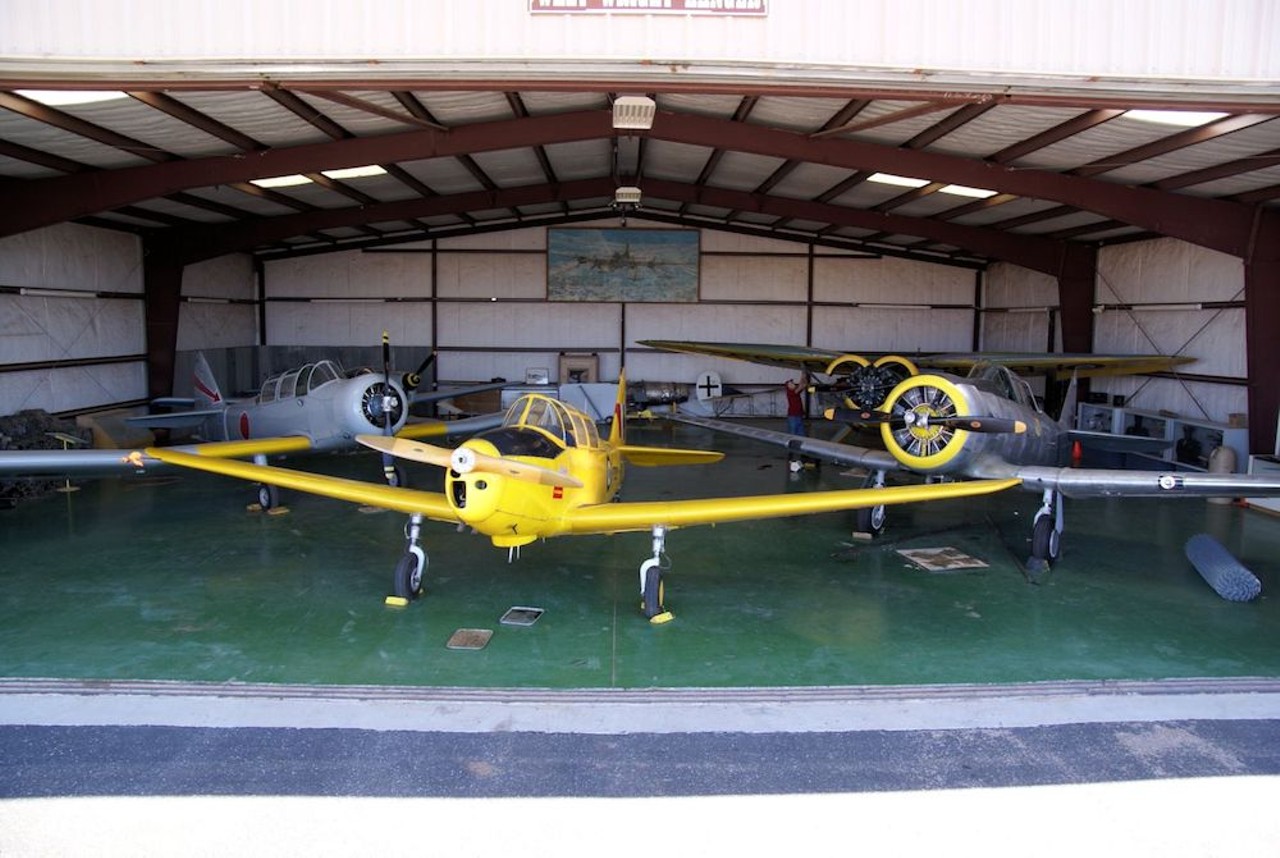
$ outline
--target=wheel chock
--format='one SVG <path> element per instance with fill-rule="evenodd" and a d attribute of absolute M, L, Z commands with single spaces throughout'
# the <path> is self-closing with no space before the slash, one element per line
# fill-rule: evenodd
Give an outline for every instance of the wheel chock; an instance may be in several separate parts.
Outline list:
<path fill-rule="evenodd" d="M 655 615 L 649 619 L 649 622 L 654 625 L 659 625 L 667 623 L 674 619 L 674 615 L 669 611 L 663 611 L 663 612 Z"/>
<path fill-rule="evenodd" d="M 284 506 L 278 506 L 267 510 L 267 515 L 274 516 L 286 515 L 290 512 L 289 508 Z"/>
<path fill-rule="evenodd" d="M 384 600 L 385 605 L 393 607 L 407 607 L 409 603 L 408 599 L 404 597 L 392 595 L 387 595 Z"/>

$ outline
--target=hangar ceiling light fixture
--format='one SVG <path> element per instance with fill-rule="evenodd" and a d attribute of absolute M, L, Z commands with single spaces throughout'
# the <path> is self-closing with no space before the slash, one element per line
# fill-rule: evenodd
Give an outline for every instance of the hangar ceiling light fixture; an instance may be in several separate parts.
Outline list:
<path fill-rule="evenodd" d="M 16 94 L 48 106 L 67 106 L 93 103 L 126 98 L 126 93 L 119 91 L 47 90 L 15 90 Z"/>
<path fill-rule="evenodd" d="M 1124 117 L 1150 123 L 1187 127 L 1195 127 L 1224 118 L 1229 114 L 1217 112 L 1169 110 L 1130 110 L 1125 112 Z"/>
<path fill-rule="evenodd" d="M 368 177 L 386 174 L 386 170 L 377 164 L 364 166 L 321 171 L 323 175 L 331 179 L 337 180 Z M 309 183 L 313 181 L 300 173 L 252 180 L 251 184 L 264 188 L 273 188 L 295 186 Z"/>
<path fill-rule="evenodd" d="M 612 124 L 614 129 L 651 129 L 656 111 L 656 103 L 653 99 L 646 96 L 620 96 L 613 102 L 613 117 Z"/>

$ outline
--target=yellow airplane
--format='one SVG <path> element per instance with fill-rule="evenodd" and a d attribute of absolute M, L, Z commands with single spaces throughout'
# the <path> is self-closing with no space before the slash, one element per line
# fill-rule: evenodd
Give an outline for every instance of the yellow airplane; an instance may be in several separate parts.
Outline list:
<path fill-rule="evenodd" d="M 524 545 L 553 536 L 648 531 L 652 533 L 652 556 L 640 565 L 640 590 L 643 613 L 654 623 L 671 619 L 664 605 L 665 538 L 670 529 L 693 525 L 797 515 L 986 494 L 1018 485 L 1016 478 L 882 488 L 668 501 L 614 502 L 623 483 L 624 462 L 641 466 L 706 464 L 721 460 L 722 452 L 637 446 L 625 442 L 626 375 L 620 379 L 609 435 L 602 440 L 591 417 L 546 395 L 531 392 L 513 402 L 499 427 L 474 436 L 453 450 L 410 439 L 372 435 L 357 436 L 360 443 L 388 454 L 447 468 L 442 494 L 285 469 L 164 448 L 148 448 L 145 454 L 167 463 L 408 513 L 405 551 L 394 571 L 394 593 L 387 602 L 404 605 L 421 595 L 428 559 L 419 539 L 424 519 L 467 525 L 513 555 Z"/>

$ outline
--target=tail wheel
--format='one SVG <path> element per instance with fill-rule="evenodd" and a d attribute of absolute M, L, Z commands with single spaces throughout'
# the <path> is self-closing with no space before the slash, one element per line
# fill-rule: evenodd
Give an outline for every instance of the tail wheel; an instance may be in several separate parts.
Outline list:
<path fill-rule="evenodd" d="M 881 425 L 882 438 L 887 448 L 898 460 L 911 469 L 925 472 L 940 469 L 956 457 L 967 441 L 969 432 L 944 426 L 932 419 L 971 414 L 970 406 L 961 390 L 945 378 L 931 375 L 917 375 L 902 381 L 890 394 L 883 409 L 892 415 L 894 419 Z"/>

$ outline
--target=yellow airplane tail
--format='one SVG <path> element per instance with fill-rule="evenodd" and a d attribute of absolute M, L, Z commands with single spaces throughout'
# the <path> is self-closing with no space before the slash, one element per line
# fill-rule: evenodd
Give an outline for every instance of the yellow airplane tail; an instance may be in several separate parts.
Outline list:
<path fill-rule="evenodd" d="M 625 369 L 621 369 L 619 377 L 617 393 L 608 439 L 608 443 L 615 448 L 625 444 L 626 396 L 627 387 L 625 377 Z"/>

